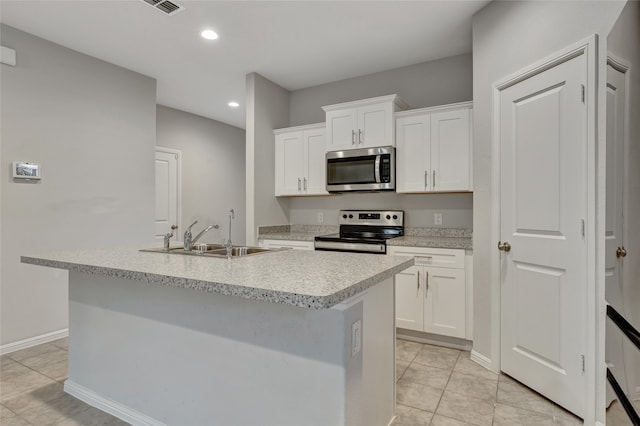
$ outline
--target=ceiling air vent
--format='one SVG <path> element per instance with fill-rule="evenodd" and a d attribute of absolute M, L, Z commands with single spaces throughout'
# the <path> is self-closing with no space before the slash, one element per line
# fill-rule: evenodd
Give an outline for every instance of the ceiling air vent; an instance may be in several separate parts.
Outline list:
<path fill-rule="evenodd" d="M 184 7 L 172 1 L 166 0 L 142 0 L 146 3 L 152 6 L 156 9 L 168 15 L 172 15 L 184 9 Z"/>

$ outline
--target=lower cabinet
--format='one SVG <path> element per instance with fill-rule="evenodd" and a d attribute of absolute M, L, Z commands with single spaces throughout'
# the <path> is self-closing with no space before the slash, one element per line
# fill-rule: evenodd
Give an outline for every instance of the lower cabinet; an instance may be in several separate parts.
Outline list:
<path fill-rule="evenodd" d="M 469 339 L 467 327 L 467 281 L 465 275 L 465 250 L 390 246 L 388 250 L 388 255 L 397 255 L 414 256 L 416 260 L 416 265 L 396 275 L 395 279 L 396 291 L 396 327 L 436 334 Z"/>
<path fill-rule="evenodd" d="M 290 248 L 302 250 L 315 250 L 313 241 L 282 240 L 261 239 L 259 242 L 259 247 L 272 248 Z"/>

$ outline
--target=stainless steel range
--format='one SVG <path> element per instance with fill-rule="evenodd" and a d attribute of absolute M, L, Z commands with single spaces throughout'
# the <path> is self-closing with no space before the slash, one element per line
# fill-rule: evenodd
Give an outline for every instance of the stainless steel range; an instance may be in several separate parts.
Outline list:
<path fill-rule="evenodd" d="M 386 254 L 386 240 L 404 235 L 404 212 L 396 210 L 383 211 L 373 210 L 340 210 L 339 215 L 339 233 L 315 237 L 315 250 L 343 251 Z"/>

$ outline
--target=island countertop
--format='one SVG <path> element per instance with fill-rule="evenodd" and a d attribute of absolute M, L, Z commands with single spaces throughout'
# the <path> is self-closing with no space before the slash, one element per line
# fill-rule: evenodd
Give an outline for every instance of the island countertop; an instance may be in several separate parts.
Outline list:
<path fill-rule="evenodd" d="M 68 252 L 62 252 L 20 257 L 24 263 L 116 278 L 130 279 L 157 285 L 176 287 L 289 305 L 312 309 L 327 309 L 351 297 L 413 265 L 414 259 L 409 257 L 368 254 L 318 251 L 286 250 L 228 259 L 161 253 L 140 252 L 136 249 L 98 249 Z"/>

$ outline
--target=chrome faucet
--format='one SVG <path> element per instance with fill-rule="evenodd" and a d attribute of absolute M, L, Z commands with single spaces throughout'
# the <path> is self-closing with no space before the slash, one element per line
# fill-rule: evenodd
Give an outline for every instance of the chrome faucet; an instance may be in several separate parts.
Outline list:
<path fill-rule="evenodd" d="M 165 250 L 168 251 L 170 250 L 170 242 L 172 237 L 174 236 L 173 231 L 177 229 L 178 228 L 177 225 L 172 225 L 171 228 L 171 232 L 164 235 L 163 241 Z"/>
<path fill-rule="evenodd" d="M 192 251 L 192 247 L 205 233 L 214 228 L 219 228 L 219 225 L 211 225 L 207 227 L 199 233 L 194 237 L 192 237 L 191 229 L 194 225 L 198 223 L 197 219 L 196 221 L 189 226 L 185 232 L 184 237 L 184 251 Z"/>
<path fill-rule="evenodd" d="M 234 209 L 229 210 L 229 223 L 228 238 L 225 242 L 224 244 L 226 249 L 227 258 L 230 259 L 232 258 L 232 250 L 233 246 L 231 236 L 231 232 L 232 219 L 234 219 Z"/>

